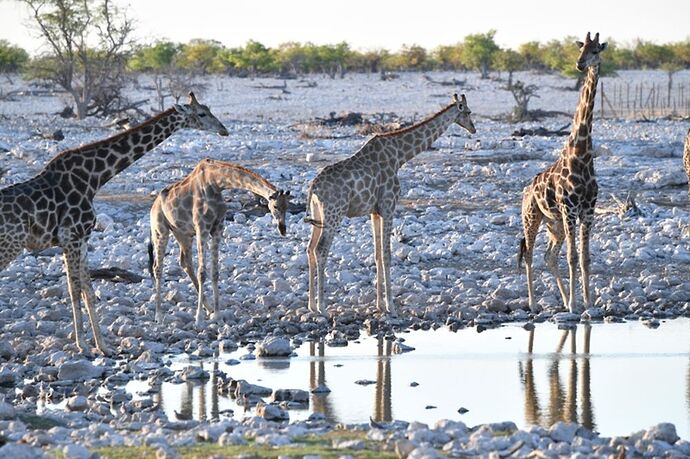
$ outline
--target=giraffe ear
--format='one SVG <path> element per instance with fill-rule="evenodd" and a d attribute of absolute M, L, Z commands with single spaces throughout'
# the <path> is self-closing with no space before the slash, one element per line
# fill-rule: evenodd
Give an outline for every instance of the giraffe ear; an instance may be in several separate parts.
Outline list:
<path fill-rule="evenodd" d="M 601 51 L 605 50 L 608 46 L 608 43 L 606 42 L 600 44 L 600 51 Z"/>
<path fill-rule="evenodd" d="M 577 41 L 575 42 L 578 47 L 578 48 L 582 48 L 584 45 L 585 44 L 581 41 Z"/>

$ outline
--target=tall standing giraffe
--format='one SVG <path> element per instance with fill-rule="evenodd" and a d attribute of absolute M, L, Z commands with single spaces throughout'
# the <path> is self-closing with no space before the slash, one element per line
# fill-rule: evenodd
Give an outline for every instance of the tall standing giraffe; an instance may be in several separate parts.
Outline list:
<path fill-rule="evenodd" d="M 683 165 L 685 168 L 685 173 L 688 177 L 688 197 L 690 197 L 690 129 L 688 129 L 688 133 L 685 136 L 685 148 L 683 148 Z"/>
<path fill-rule="evenodd" d="M 222 195 L 223 189 L 246 189 L 264 198 L 281 235 L 286 235 L 285 215 L 289 204 L 290 192 L 277 189 L 273 184 L 256 173 L 236 164 L 217 160 L 203 159 L 187 177 L 167 187 L 158 195 L 151 208 L 151 241 L 149 245 L 149 269 L 155 281 L 156 294 L 155 317 L 158 322 L 162 321 L 160 309 L 161 278 L 166 247 L 171 231 L 180 246 L 180 265 L 192 281 L 198 295 L 196 319 L 198 325 L 202 320 L 202 305 L 211 313 L 217 312 L 219 300 L 218 279 L 218 249 L 224 226 L 224 220 L 227 207 Z M 209 240 L 211 258 L 210 269 L 213 293 L 213 308 L 209 308 L 204 297 L 205 262 Z M 198 269 L 195 277 L 192 259 L 192 242 L 196 234 L 197 244 Z"/>
<path fill-rule="evenodd" d="M 109 353 L 102 337 L 94 304 L 95 298 L 87 268 L 87 242 L 96 220 L 93 202 L 96 192 L 113 177 L 160 143 L 180 128 L 192 128 L 216 132 L 225 137 L 229 133 L 221 122 L 213 116 L 208 107 L 199 103 L 191 92 L 189 104 L 175 106 L 131 129 L 106 139 L 60 153 L 50 160 L 41 172 L 31 179 L 0 190 L 0 271 L 4 268 L 25 249 L 40 250 L 53 246 L 62 247 L 72 310 L 76 344 L 82 352 L 86 351 L 82 321 L 81 298 L 85 303 L 97 349 L 104 354 Z"/>
<path fill-rule="evenodd" d="M 325 267 L 330 245 L 343 218 L 371 214 L 377 277 L 377 306 L 380 311 L 395 314 L 396 310 L 392 297 L 390 274 L 390 260 L 391 256 L 390 239 L 394 212 L 400 192 L 400 183 L 396 172 L 408 161 L 420 153 L 430 148 L 433 142 L 445 132 L 451 124 L 455 123 L 472 133 L 476 132 L 470 116 L 470 111 L 464 94 L 459 98 L 454 94 L 451 104 L 429 118 L 413 126 L 372 137 L 352 156 L 324 168 L 312 181 L 308 192 L 306 221 L 312 224 L 311 239 L 307 249 L 309 268 L 309 309 L 323 314 L 327 311 L 324 297 Z"/>
<path fill-rule="evenodd" d="M 584 304 L 588 307 L 593 303 L 590 294 L 589 275 L 590 257 L 589 240 L 598 190 L 594 172 L 593 163 L 591 131 L 595 97 L 600 68 L 600 52 L 606 49 L 607 43 L 599 43 L 599 33 L 592 40 L 588 32 L 584 43 L 577 42 L 580 52 L 576 66 L 578 71 L 588 71 L 580 96 L 570 132 L 558 160 L 544 171 L 537 175 L 523 191 L 522 214 L 524 235 L 519 248 L 518 265 L 525 261 L 528 285 L 529 307 L 534 312 L 539 311 L 534 299 L 532 262 L 535 239 L 542 221 L 546 223 L 549 239 L 545 254 L 545 261 L 548 269 L 554 275 L 565 307 L 572 312 L 576 311 L 576 272 L 577 264 L 576 227 L 579 218 L 580 247 L 579 257 Z M 569 293 L 567 293 L 559 274 L 558 257 L 564 238 L 567 243 L 567 257 L 569 269 Z"/>

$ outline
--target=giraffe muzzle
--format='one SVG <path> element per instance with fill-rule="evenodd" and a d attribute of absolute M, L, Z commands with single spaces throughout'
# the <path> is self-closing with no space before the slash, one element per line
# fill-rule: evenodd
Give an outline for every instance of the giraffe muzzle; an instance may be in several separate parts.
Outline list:
<path fill-rule="evenodd" d="M 279 223 L 278 225 L 278 229 L 281 236 L 285 236 L 286 234 L 286 225 L 283 223 Z"/>
<path fill-rule="evenodd" d="M 228 130 L 224 127 L 218 131 L 218 134 L 221 136 L 228 136 L 229 134 Z"/>

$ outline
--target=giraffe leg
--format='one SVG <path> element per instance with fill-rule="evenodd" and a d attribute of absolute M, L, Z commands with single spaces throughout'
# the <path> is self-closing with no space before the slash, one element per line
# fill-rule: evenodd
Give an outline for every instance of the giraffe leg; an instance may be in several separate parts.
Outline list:
<path fill-rule="evenodd" d="M 24 242 L 10 235 L 0 235 L 0 272 L 8 265 L 21 253 L 24 248 Z"/>
<path fill-rule="evenodd" d="M 576 229 L 576 217 L 569 214 L 564 214 L 563 219 L 564 220 L 563 224 L 567 246 L 567 258 L 569 270 L 569 278 L 570 282 L 569 287 L 569 293 L 568 302 L 566 306 L 570 312 L 576 312 L 576 289 L 577 259 L 578 253 L 575 235 Z"/>
<path fill-rule="evenodd" d="M 383 263 L 384 291 L 384 300 L 387 312 L 393 316 L 397 314 L 396 307 L 393 300 L 393 296 L 391 288 L 391 277 L 390 273 L 391 265 L 391 243 L 392 217 L 383 218 L 383 221 L 381 231 L 380 244 L 380 248 L 382 252 L 381 258 Z"/>
<path fill-rule="evenodd" d="M 308 306 L 310 311 L 314 312 L 318 312 L 318 305 L 316 301 L 317 283 L 317 260 L 316 251 L 322 232 L 322 228 L 312 225 L 311 238 L 307 250 L 309 270 L 309 281 Z"/>
<path fill-rule="evenodd" d="M 580 223 L 580 260 L 581 279 L 583 294 L 583 301 L 586 309 L 592 307 L 593 302 L 590 293 L 590 257 L 589 242 L 593 216 L 593 211 L 585 214 Z"/>
<path fill-rule="evenodd" d="M 197 327 L 201 325 L 203 321 L 203 309 L 209 309 L 204 297 L 204 288 L 206 277 L 206 250 L 207 242 L 210 236 L 199 228 L 197 230 L 197 255 L 198 259 L 197 270 L 198 299 L 197 303 L 196 320 Z"/>
<path fill-rule="evenodd" d="M 67 245 L 63 249 L 63 255 L 68 286 L 72 307 L 74 329 L 76 345 L 81 352 L 87 351 L 84 338 L 82 314 L 80 301 L 81 291 L 81 269 L 80 265 L 81 255 L 79 246 L 76 243 Z"/>
<path fill-rule="evenodd" d="M 89 319 L 93 332 L 96 347 L 102 354 L 107 356 L 111 354 L 110 350 L 103 339 L 95 307 L 95 295 L 91 283 L 90 276 L 88 272 L 88 266 L 86 254 L 87 247 L 84 242 L 81 249 L 81 263 L 80 261 L 81 273 L 80 280 L 82 297 L 84 301 Z"/>
<path fill-rule="evenodd" d="M 166 227 L 160 226 L 151 232 L 151 243 L 153 247 L 153 274 L 155 285 L 155 294 L 156 298 L 155 303 L 155 319 L 158 323 L 162 323 L 163 319 L 161 311 L 161 292 L 163 265 L 166 249 L 169 237 L 169 229 Z"/>
<path fill-rule="evenodd" d="M 192 254 L 192 237 L 177 235 L 173 233 L 180 247 L 180 258 L 179 263 L 183 270 L 188 275 L 198 295 L 200 291 L 203 298 L 203 303 L 209 313 L 213 312 L 207 304 L 203 291 L 199 286 L 193 263 Z"/>
<path fill-rule="evenodd" d="M 560 253 L 565 236 L 562 224 L 559 222 L 554 222 L 552 221 L 547 224 L 549 239 L 544 257 L 546 266 L 555 279 L 564 305 L 567 307 L 568 301 L 568 296 L 560 274 L 558 263 L 558 257 Z"/>
<path fill-rule="evenodd" d="M 543 216 L 536 202 L 528 193 L 527 189 L 523 202 L 522 214 L 524 237 L 524 244 L 520 249 L 520 258 L 524 259 L 526 269 L 528 293 L 528 304 L 531 311 L 535 313 L 539 312 L 540 307 L 536 304 L 534 291 L 533 266 L 532 268 L 534 245 Z"/>
<path fill-rule="evenodd" d="M 373 237 L 376 269 L 376 280 L 377 308 L 379 312 L 383 312 L 386 310 L 384 294 L 385 284 L 383 270 L 384 272 L 384 266 L 382 245 L 383 219 L 379 214 L 373 213 L 371 215 Z"/>
<path fill-rule="evenodd" d="M 331 228 L 324 228 L 321 234 L 316 247 L 316 263 L 317 305 L 317 310 L 324 315 L 326 314 L 326 304 L 324 294 L 325 280 L 325 269 L 331 243 L 336 232 Z"/>
<path fill-rule="evenodd" d="M 217 228 L 211 233 L 210 246 L 211 261 L 210 266 L 210 276 L 212 281 L 213 297 L 213 314 L 217 317 L 219 305 L 219 289 L 218 285 L 219 279 L 219 272 L 218 268 L 219 262 L 219 245 L 223 227 L 219 224 Z"/>

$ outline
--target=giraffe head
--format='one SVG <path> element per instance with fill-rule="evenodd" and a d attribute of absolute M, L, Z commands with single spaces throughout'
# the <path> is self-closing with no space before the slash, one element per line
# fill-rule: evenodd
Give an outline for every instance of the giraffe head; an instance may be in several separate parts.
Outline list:
<path fill-rule="evenodd" d="M 583 72 L 587 68 L 593 65 L 596 65 L 600 63 L 600 57 L 599 53 L 607 48 L 607 42 L 599 43 L 599 33 L 597 32 L 593 40 L 592 40 L 589 32 L 588 32 L 584 43 L 579 41 L 575 42 L 580 49 L 580 54 L 576 66 L 578 71 Z"/>
<path fill-rule="evenodd" d="M 284 237 L 286 233 L 286 221 L 285 219 L 287 210 L 289 205 L 290 191 L 276 190 L 268 199 L 268 207 L 271 214 L 278 227 L 279 233 Z"/>
<path fill-rule="evenodd" d="M 224 125 L 212 114 L 208 106 L 200 104 L 197 100 L 193 92 L 189 92 L 189 104 L 175 104 L 174 109 L 179 113 L 185 116 L 187 125 L 190 128 L 208 131 L 215 132 L 222 136 L 227 136 L 228 132 Z"/>
<path fill-rule="evenodd" d="M 466 97 L 462 93 L 459 99 L 457 94 L 454 94 L 452 100 L 454 105 L 456 105 L 457 111 L 455 123 L 464 128 L 471 133 L 475 133 L 476 130 L 470 116 L 471 112 L 467 104 Z"/>

